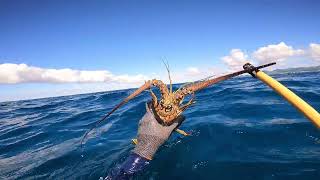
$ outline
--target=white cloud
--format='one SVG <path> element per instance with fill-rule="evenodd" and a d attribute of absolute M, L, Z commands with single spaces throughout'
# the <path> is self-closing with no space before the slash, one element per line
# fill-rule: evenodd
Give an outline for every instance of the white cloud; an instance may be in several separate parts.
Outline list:
<path fill-rule="evenodd" d="M 311 43 L 309 46 L 310 50 L 310 54 L 312 58 L 313 59 L 317 61 L 320 61 L 320 44 Z"/>
<path fill-rule="evenodd" d="M 250 56 L 246 55 L 242 50 L 238 49 L 231 49 L 230 55 L 222 57 L 221 59 L 224 63 L 228 65 L 229 69 L 233 71 L 236 70 L 240 70 L 240 67 L 248 61 L 247 59 L 250 59 L 250 62 L 255 65 L 259 65 L 268 63 L 273 62 L 277 62 L 277 65 L 268 68 L 268 70 L 281 68 L 300 67 L 313 66 L 318 64 L 320 61 L 320 44 L 311 43 L 308 48 L 298 49 L 288 45 L 283 42 L 278 43 L 280 44 L 273 44 L 258 48 L 250 54 Z"/>
<path fill-rule="evenodd" d="M 233 49 L 230 51 L 230 55 L 222 57 L 223 62 L 228 65 L 231 70 L 237 70 L 241 69 L 244 64 L 250 61 L 247 60 L 248 56 L 249 55 L 247 55 L 239 49 Z"/>
<path fill-rule="evenodd" d="M 181 71 L 173 71 L 171 76 L 173 80 L 174 83 L 178 83 L 191 82 L 201 80 L 210 76 L 218 76 L 226 73 L 226 69 L 225 71 L 223 68 L 215 66 L 208 66 L 204 67 L 190 67 L 186 68 Z"/>
<path fill-rule="evenodd" d="M 259 48 L 259 49 L 254 52 L 253 53 L 252 55 L 254 59 L 255 59 L 260 63 L 267 63 L 276 61 L 279 62 L 283 61 L 290 57 L 297 56 L 305 54 L 305 51 L 300 49 L 295 49 L 291 46 L 286 45 L 284 42 L 280 42 L 279 44 L 274 44 Z"/>
<path fill-rule="evenodd" d="M 69 68 L 63 69 L 48 69 L 30 66 L 23 64 L 14 64 L 7 63 L 3 64 L 0 64 L 0 83 L 5 84 L 28 83 L 80 83 L 108 82 L 127 83 L 136 83 L 143 82 L 149 78 L 141 74 L 132 76 L 126 75 L 115 75 L 108 71 L 104 70 L 91 71 L 68 69 Z"/>
<path fill-rule="evenodd" d="M 150 76 L 138 75 L 131 76 L 127 75 L 115 75 L 108 71 L 84 71 L 69 69 L 48 69 L 29 66 L 25 64 L 0 64 L 0 84 L 15 84 L 13 91 L 9 86 L 2 86 L 2 92 L 0 97 L 0 101 L 18 100 L 34 98 L 39 98 L 59 96 L 78 94 L 97 92 L 114 90 L 132 88 L 136 88 L 140 86 L 147 80 L 154 78 L 161 80 L 165 83 L 169 84 L 168 76 L 165 68 L 161 69 L 161 73 L 152 73 Z M 214 66 L 215 67 L 190 67 L 183 69 L 180 71 L 176 71 L 172 69 L 171 74 L 174 83 L 179 83 L 197 81 L 212 75 L 220 75 L 226 71 L 223 68 Z M 27 90 L 24 84 L 21 83 L 34 83 L 27 86 Z M 39 86 L 39 83 L 50 83 L 48 84 Z"/>
<path fill-rule="evenodd" d="M 147 80 L 154 78 L 161 80 L 168 84 L 168 76 L 164 67 L 160 72 L 153 73 L 148 76 L 142 74 L 134 75 L 123 74 L 117 75 L 105 70 L 96 70 L 92 71 L 84 70 L 78 70 L 65 68 L 61 69 L 50 69 L 31 66 L 24 64 L 14 64 L 6 63 L 0 65 L 0 84 L 21 84 L 14 86 L 18 89 L 14 90 L 8 86 L 1 86 L 2 90 L 0 100 L 13 100 L 35 98 L 65 95 L 121 89 L 139 87 Z M 300 49 L 296 49 L 282 42 L 278 44 L 267 45 L 259 48 L 251 53 L 246 54 L 240 49 L 232 49 L 229 55 L 222 57 L 221 60 L 228 66 L 231 71 L 241 70 L 243 65 L 250 59 L 251 63 L 255 65 L 259 65 L 273 61 L 278 60 L 278 64 L 268 69 L 278 68 L 299 67 L 317 65 L 320 63 L 320 44 L 311 43 L 308 48 Z M 178 71 L 171 70 L 171 77 L 174 83 L 178 83 L 196 81 L 213 75 L 218 76 L 227 73 L 222 64 L 217 63 L 214 67 L 209 64 L 197 67 L 192 66 Z M 22 83 L 33 83 L 32 88 L 26 89 Z M 51 83 L 49 84 L 39 86 L 37 83 Z"/>
<path fill-rule="evenodd" d="M 186 70 L 187 73 L 191 75 L 197 75 L 201 73 L 199 69 L 200 68 L 194 67 L 188 67 Z"/>

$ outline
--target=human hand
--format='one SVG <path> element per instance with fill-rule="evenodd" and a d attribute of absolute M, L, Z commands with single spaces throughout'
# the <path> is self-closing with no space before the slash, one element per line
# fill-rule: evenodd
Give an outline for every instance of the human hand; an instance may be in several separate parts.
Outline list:
<path fill-rule="evenodd" d="M 148 105 L 147 103 L 146 106 L 146 112 L 145 114 L 142 118 L 139 123 L 138 134 L 138 139 L 137 137 L 138 142 L 133 152 L 147 159 L 151 160 L 159 147 L 169 138 L 172 132 L 184 119 L 182 116 L 178 117 L 178 118 L 174 123 L 169 126 L 165 126 L 159 123 L 156 119 L 152 111 Z"/>

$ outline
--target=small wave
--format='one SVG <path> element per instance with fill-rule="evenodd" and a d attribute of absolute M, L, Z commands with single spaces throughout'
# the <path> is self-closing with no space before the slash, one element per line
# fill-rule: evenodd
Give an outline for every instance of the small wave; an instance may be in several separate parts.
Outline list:
<path fill-rule="evenodd" d="M 273 119 L 263 122 L 263 124 L 270 124 L 274 125 L 285 124 L 295 124 L 301 122 L 301 121 L 296 120 L 298 119 L 290 119 L 276 118 L 277 119 Z"/>
<path fill-rule="evenodd" d="M 211 178 L 222 179 L 238 177 L 244 179 L 271 179 L 278 175 L 279 179 L 293 177 L 292 172 L 299 172 L 294 177 L 303 174 L 305 179 L 312 178 L 311 174 L 320 171 L 318 162 L 320 159 L 318 130 L 288 103 L 279 96 L 263 83 L 249 76 L 244 76 L 220 83 L 196 93 L 196 103 L 190 107 L 183 113 L 186 117 L 180 128 L 186 131 L 191 131 L 193 135 L 184 137 L 175 133 L 164 146 L 160 148 L 150 166 L 137 178 L 146 179 L 165 179 L 185 177 L 192 179 L 200 178 L 204 179 Z M 97 120 L 136 89 L 125 90 L 31 100 L 0 103 L 0 177 L 6 179 L 33 179 L 37 178 L 50 179 L 97 179 L 112 169 L 114 165 L 120 165 L 134 147 L 129 141 L 137 135 L 138 122 L 145 112 L 145 103 L 151 99 L 149 93 L 142 93 L 119 109 L 106 121 L 91 132 L 85 140 L 84 158 L 78 148 L 80 141 L 84 132 L 94 125 Z M 316 108 L 320 107 L 320 92 L 319 73 L 301 73 L 287 75 L 277 74 L 272 76 L 284 83 Z M 257 172 L 252 177 L 252 172 Z"/>
<path fill-rule="evenodd" d="M 107 124 L 101 127 L 97 128 L 95 128 L 90 132 L 88 134 L 84 140 L 83 142 L 84 144 L 89 140 L 93 138 L 95 138 L 101 135 L 102 134 L 106 133 L 112 126 L 114 123 L 114 121 L 112 121 Z"/>
<path fill-rule="evenodd" d="M 46 162 L 64 155 L 69 152 L 73 150 L 77 147 L 77 142 L 79 142 L 79 139 L 70 139 L 72 140 L 67 140 L 63 143 L 51 146 L 44 149 L 43 148 L 32 150 L 28 150 L 14 156 L 6 158 L 1 158 L 0 161 L 0 171 L 2 176 L 7 179 L 14 179 L 18 178 L 23 175 L 30 170 L 37 167 Z"/>

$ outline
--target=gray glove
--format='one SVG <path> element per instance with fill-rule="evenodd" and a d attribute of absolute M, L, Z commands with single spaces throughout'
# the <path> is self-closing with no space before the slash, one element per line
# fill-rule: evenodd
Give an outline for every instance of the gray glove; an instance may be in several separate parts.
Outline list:
<path fill-rule="evenodd" d="M 169 126 L 164 126 L 158 123 L 158 122 L 155 118 L 153 112 L 149 108 L 147 103 L 146 105 L 146 113 L 142 118 L 139 123 L 138 134 L 138 138 L 137 136 L 138 143 L 134 149 L 133 152 L 147 159 L 151 160 L 158 149 L 169 137 L 174 129 L 181 123 L 183 119 L 182 117 L 177 120 L 172 124 Z"/>

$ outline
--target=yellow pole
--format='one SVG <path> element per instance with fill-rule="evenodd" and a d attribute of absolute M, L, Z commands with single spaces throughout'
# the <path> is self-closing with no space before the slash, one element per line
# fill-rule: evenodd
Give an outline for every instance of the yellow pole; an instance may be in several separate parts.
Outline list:
<path fill-rule="evenodd" d="M 273 89 L 275 91 L 283 97 L 295 107 L 299 110 L 310 120 L 319 128 L 320 128 L 320 114 L 312 107 L 298 96 L 279 82 L 268 75 L 261 71 L 257 71 L 256 73 L 256 77 L 258 78 Z"/>

